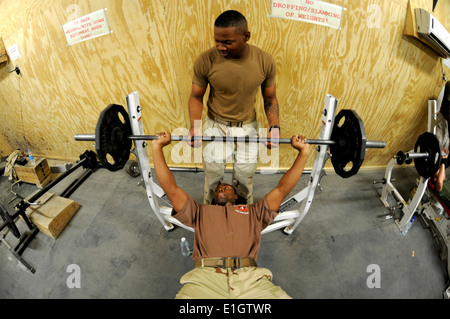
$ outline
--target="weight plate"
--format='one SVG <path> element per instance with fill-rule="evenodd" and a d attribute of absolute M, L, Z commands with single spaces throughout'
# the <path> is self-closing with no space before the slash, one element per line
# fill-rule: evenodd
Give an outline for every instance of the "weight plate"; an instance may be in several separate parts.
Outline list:
<path fill-rule="evenodd" d="M 442 160 L 441 151 L 442 151 L 440 143 L 437 137 L 433 134 L 429 132 L 426 132 L 420 135 L 415 145 L 414 152 L 427 153 L 430 155 L 425 158 L 416 158 L 414 161 L 415 167 L 419 175 L 425 178 L 432 178 L 439 169 L 441 165 Z"/>
<path fill-rule="evenodd" d="M 133 177 L 137 177 L 140 176 L 140 172 L 138 162 L 134 160 L 128 160 L 126 164 L 124 168 L 124 169 L 129 175 Z"/>
<path fill-rule="evenodd" d="M 93 169 L 98 168 L 97 154 L 95 152 L 88 150 L 83 153 L 83 154 L 79 156 L 80 160 L 85 160 L 82 165 L 83 167 L 84 168 L 89 169 Z"/>
<path fill-rule="evenodd" d="M 396 156 L 396 158 L 395 156 L 398 165 L 402 165 L 406 160 L 406 155 L 403 151 L 399 151 Z"/>
<path fill-rule="evenodd" d="M 364 160 L 366 151 L 366 144 L 367 140 L 363 122 L 357 113 L 352 110 L 341 110 L 335 118 L 331 140 L 335 141 L 335 144 L 331 145 L 330 148 L 331 160 L 335 171 L 340 177 L 347 178 L 356 175 Z"/>
<path fill-rule="evenodd" d="M 0 207 L 0 215 L 2 219 L 6 224 L 7 222 L 7 226 L 15 237 L 18 238 L 20 238 L 20 233 L 12 218 L 6 210 L 1 206 Z"/>
<path fill-rule="evenodd" d="M 116 171 L 122 169 L 125 165 L 129 158 L 132 144 L 132 141 L 128 137 L 131 133 L 131 127 L 128 115 L 123 106 L 115 104 L 110 104 L 100 115 L 97 125 L 95 135 L 95 141 L 97 154 L 102 165 L 110 171 Z"/>

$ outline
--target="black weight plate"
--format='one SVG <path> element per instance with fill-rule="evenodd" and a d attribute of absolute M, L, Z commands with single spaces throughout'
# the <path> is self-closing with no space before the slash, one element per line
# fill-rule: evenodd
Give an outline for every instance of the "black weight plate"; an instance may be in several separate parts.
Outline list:
<path fill-rule="evenodd" d="M 97 154 L 95 152 L 88 150 L 79 156 L 80 160 L 85 160 L 82 165 L 83 167 L 84 168 L 89 169 L 93 169 L 98 168 Z"/>
<path fill-rule="evenodd" d="M 102 111 L 97 124 L 95 135 L 95 141 L 97 154 L 102 165 L 110 171 L 116 171 L 122 169 L 125 165 L 129 158 L 132 144 L 132 141 L 128 137 L 131 133 L 131 128 L 128 114 L 122 105 L 112 104 Z"/>
<path fill-rule="evenodd" d="M 1 206 L 0 207 L 0 215 L 2 219 L 6 224 L 7 222 L 7 226 L 15 237 L 18 238 L 20 238 L 20 232 L 14 222 L 12 218 L 6 210 Z"/>
<path fill-rule="evenodd" d="M 415 167 L 419 175 L 425 178 L 432 178 L 439 169 L 441 165 L 442 160 L 441 151 L 442 151 L 440 143 L 437 137 L 433 134 L 429 132 L 426 132 L 420 135 L 415 145 L 414 152 L 427 153 L 430 155 L 425 158 L 418 158 L 414 159 Z"/>
<path fill-rule="evenodd" d="M 335 171 L 340 177 L 347 178 L 356 175 L 364 160 L 365 156 L 367 140 L 363 123 L 358 114 L 353 110 L 341 110 L 335 119 L 331 140 L 335 141 L 336 143 L 330 146 L 331 160 Z"/>

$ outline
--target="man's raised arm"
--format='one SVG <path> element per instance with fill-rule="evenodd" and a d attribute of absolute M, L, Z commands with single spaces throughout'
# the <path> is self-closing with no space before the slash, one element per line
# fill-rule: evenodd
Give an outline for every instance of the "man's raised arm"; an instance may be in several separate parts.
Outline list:
<path fill-rule="evenodd" d="M 299 153 L 292 166 L 283 176 L 276 187 L 266 195 L 266 199 L 269 205 L 269 208 L 274 211 L 278 211 L 281 204 L 284 199 L 292 190 L 296 185 L 302 175 L 309 154 L 310 146 L 309 144 L 304 143 L 306 139 L 304 136 L 297 135 L 292 137 L 292 146 L 299 151 Z"/>
<path fill-rule="evenodd" d="M 185 191 L 177 186 L 176 181 L 172 173 L 168 167 L 166 163 L 163 151 L 163 147 L 171 143 L 171 134 L 168 132 L 157 133 L 158 139 L 152 140 L 152 149 L 155 173 L 160 185 L 168 197 L 172 204 L 173 208 L 176 212 L 180 212 L 186 202 L 188 196 Z"/>

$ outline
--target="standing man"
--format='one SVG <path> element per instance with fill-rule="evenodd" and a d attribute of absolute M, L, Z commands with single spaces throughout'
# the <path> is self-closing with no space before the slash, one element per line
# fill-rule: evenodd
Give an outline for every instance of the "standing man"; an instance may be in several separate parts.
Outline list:
<path fill-rule="evenodd" d="M 205 299 L 228 298 L 262 299 L 273 298 L 291 298 L 284 290 L 272 283 L 272 273 L 266 268 L 257 267 L 256 261 L 261 241 L 261 232 L 276 218 L 280 206 L 285 197 L 291 192 L 301 178 L 310 150 L 310 144 L 305 144 L 306 138 L 298 135 L 291 138 L 291 145 L 299 152 L 292 166 L 282 177 L 275 188 L 253 205 L 236 205 L 237 195 L 231 185 L 221 183 L 215 188 L 214 197 L 216 205 L 201 205 L 179 187 L 165 160 L 163 148 L 171 142 L 171 136 L 169 132 L 157 133 L 158 139 L 152 140 L 152 151 L 156 176 L 162 188 L 167 195 L 173 206 L 173 216 L 185 225 L 195 229 L 194 246 L 192 257 L 196 263 L 195 268 L 183 276 L 180 281 L 183 285 L 176 298 L 200 298 Z"/>
<path fill-rule="evenodd" d="M 270 127 L 268 138 L 279 138 L 280 134 L 279 117 L 279 109 L 276 93 L 276 63 L 271 55 L 248 43 L 250 36 L 246 19 L 241 13 L 233 10 L 223 12 L 216 20 L 214 27 L 214 35 L 216 46 L 200 54 L 195 61 L 191 95 L 189 99 L 190 129 L 190 136 L 256 136 L 259 129 L 254 105 L 256 100 L 256 96 L 260 87 L 263 96 L 265 113 Z M 245 198 L 248 204 L 252 203 L 253 177 L 257 167 L 257 145 L 248 145 L 241 143 L 228 142 L 224 144 L 217 142 L 211 142 L 205 146 L 203 157 L 203 165 L 205 173 L 204 198 L 205 205 L 211 203 L 216 185 L 223 179 L 227 159 L 232 155 L 233 165 L 232 183 L 241 197 Z M 203 101 L 208 85 L 210 90 L 207 102 L 207 116 L 203 127 L 204 133 L 200 130 L 203 107 Z M 192 147 L 201 147 L 201 141 L 191 142 Z M 278 147 L 273 143 L 267 143 L 268 148 Z"/>

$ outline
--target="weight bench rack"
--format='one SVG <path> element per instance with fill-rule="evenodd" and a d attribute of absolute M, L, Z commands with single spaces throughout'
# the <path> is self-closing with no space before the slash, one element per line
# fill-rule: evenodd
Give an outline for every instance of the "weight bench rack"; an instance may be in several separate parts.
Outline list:
<path fill-rule="evenodd" d="M 328 151 L 329 145 L 320 145 L 315 149 L 317 151 L 310 178 L 307 186 L 296 194 L 284 201 L 280 207 L 280 212 L 273 222 L 265 229 L 261 233 L 265 234 L 284 227 L 284 233 L 290 235 L 298 226 L 308 213 L 318 186 L 320 185 L 321 178 L 325 175 L 324 166 L 326 162 L 330 157 Z M 149 203 L 158 220 L 167 231 L 173 230 L 175 225 L 194 232 L 192 228 L 184 225 L 171 216 L 172 206 L 167 196 L 159 185 L 154 181 L 147 153 L 147 142 L 143 141 L 135 141 L 133 152 L 137 159 Z M 133 92 L 126 97 L 129 118 L 130 120 L 131 130 L 133 135 L 145 135 L 143 127 L 142 114 L 142 110 L 138 92 Z M 325 102 L 324 109 L 322 113 L 322 125 L 319 138 L 327 140 L 331 139 L 335 116 L 338 100 L 330 94 L 325 95 Z M 298 209 L 290 209 L 301 204 Z"/>
<path fill-rule="evenodd" d="M 382 181 L 383 185 L 381 198 L 379 199 L 383 202 L 384 206 L 390 210 L 397 226 L 402 233 L 406 234 L 406 227 L 412 218 L 422 200 L 428 184 L 429 178 L 427 178 L 420 176 L 417 183 L 417 188 L 412 198 L 407 201 L 401 195 L 393 184 L 392 173 L 393 168 L 397 165 L 397 158 L 393 157 L 390 161 L 386 169 L 384 177 Z M 427 131 L 436 135 L 436 127 L 435 122 L 437 118 L 437 100 L 428 100 L 428 116 Z M 398 206 L 391 206 L 388 199 L 392 197 L 396 202 Z M 402 210 L 401 211 L 400 215 L 394 211 L 398 209 Z"/>
<path fill-rule="evenodd" d="M 428 187 L 429 179 L 421 176 L 416 183 L 417 188 L 412 198 L 407 203 L 392 183 L 392 171 L 398 160 L 394 157 L 389 163 L 386 169 L 385 175 L 382 182 L 383 186 L 382 194 L 380 198 L 386 208 L 390 209 L 392 217 L 394 217 L 396 224 L 401 232 L 406 235 L 405 228 L 415 213 L 424 229 L 429 229 L 439 253 L 440 257 L 444 264 L 447 277 L 450 283 L 450 253 L 449 249 L 450 233 L 450 216 L 438 199 Z M 428 122 L 427 124 L 428 132 L 436 134 L 436 122 L 438 109 L 436 100 L 428 100 Z M 450 286 L 443 292 L 444 299 L 450 299 Z M 389 195 L 395 199 L 397 206 L 391 207 L 388 200 Z M 392 211 L 398 208 L 401 208 L 401 216 L 396 216 L 395 212 Z"/>

